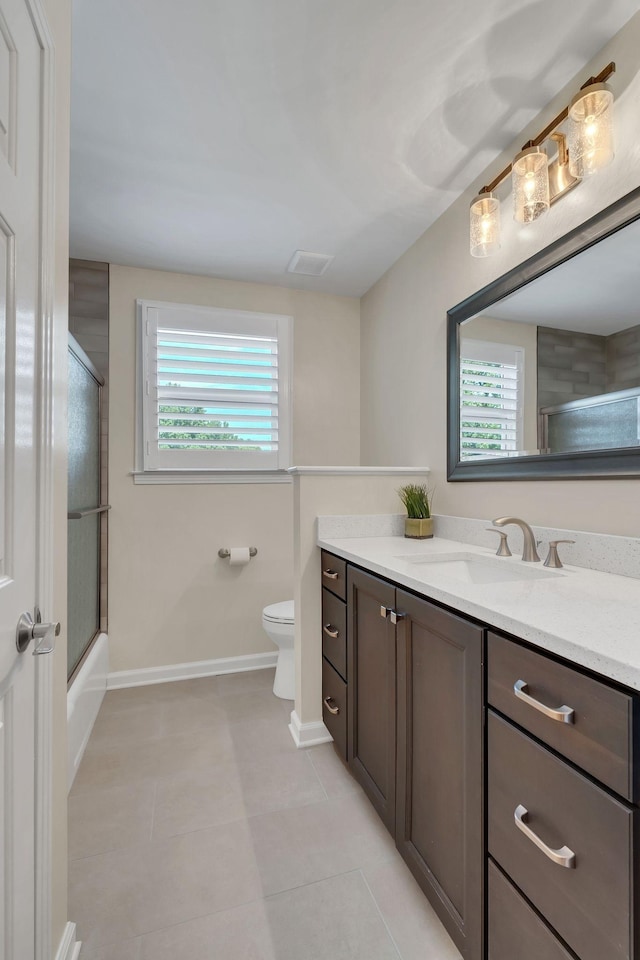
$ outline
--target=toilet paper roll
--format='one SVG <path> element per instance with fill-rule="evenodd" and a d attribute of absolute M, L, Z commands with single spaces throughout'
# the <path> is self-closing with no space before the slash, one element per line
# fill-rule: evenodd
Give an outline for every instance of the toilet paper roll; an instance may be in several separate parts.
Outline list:
<path fill-rule="evenodd" d="M 230 547 L 229 565 L 233 566 L 244 565 L 248 564 L 251 558 L 250 557 L 249 547 Z"/>

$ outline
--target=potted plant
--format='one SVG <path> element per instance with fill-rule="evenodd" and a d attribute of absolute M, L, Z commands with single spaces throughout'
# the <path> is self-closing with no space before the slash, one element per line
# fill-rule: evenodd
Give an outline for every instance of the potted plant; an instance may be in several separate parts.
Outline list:
<path fill-rule="evenodd" d="M 431 515 L 431 506 L 433 491 L 429 491 L 425 484 L 407 484 L 399 489 L 398 493 L 407 513 L 405 521 L 405 537 L 415 539 L 425 539 L 433 537 L 433 519 Z"/>

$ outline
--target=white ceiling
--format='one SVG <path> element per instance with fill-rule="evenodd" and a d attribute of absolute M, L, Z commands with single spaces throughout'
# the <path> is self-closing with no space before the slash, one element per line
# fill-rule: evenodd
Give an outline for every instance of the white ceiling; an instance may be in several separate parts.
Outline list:
<path fill-rule="evenodd" d="M 185 0 L 74 0 L 72 108 L 71 256 L 353 295 L 363 294 L 637 10 L 637 0 L 448 0 Z M 322 278 L 295 277 L 284 272 L 295 249 L 336 255 L 334 262 Z"/>

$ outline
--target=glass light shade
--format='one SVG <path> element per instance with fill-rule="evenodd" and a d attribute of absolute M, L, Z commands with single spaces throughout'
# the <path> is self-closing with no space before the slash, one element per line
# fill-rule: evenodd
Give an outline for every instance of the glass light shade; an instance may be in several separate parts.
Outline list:
<path fill-rule="evenodd" d="M 470 207 L 470 252 L 473 257 L 487 257 L 500 250 L 500 201 L 491 193 L 483 193 L 473 200 Z"/>
<path fill-rule="evenodd" d="M 550 205 L 550 198 L 548 168 L 548 158 L 546 152 L 542 147 L 534 146 L 525 149 L 515 157 L 512 166 L 512 186 L 514 206 L 514 219 L 520 223 L 527 223 L 532 222 L 547 211 Z"/>
<path fill-rule="evenodd" d="M 610 164 L 614 157 L 612 111 L 614 97 L 610 87 L 606 83 L 590 84 L 572 99 L 569 109 L 568 134 L 569 170 L 572 176 L 579 178 L 589 177 Z"/>

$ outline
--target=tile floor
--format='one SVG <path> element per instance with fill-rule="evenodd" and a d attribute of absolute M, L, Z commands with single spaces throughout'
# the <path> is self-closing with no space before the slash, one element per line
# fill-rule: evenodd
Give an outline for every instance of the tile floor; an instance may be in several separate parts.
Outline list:
<path fill-rule="evenodd" d="M 69 798 L 70 888 L 69 915 L 77 924 L 83 960 L 336 960 L 461 960 L 399 855 L 384 827 L 330 744 L 297 751 L 286 726 L 292 704 L 272 696 L 273 670 L 262 671 L 114 691 L 106 696 Z"/>

